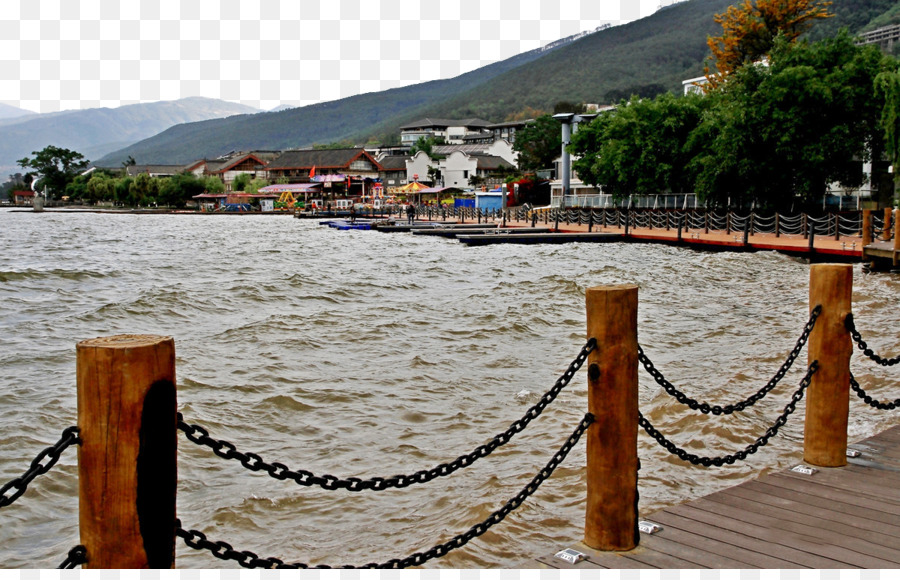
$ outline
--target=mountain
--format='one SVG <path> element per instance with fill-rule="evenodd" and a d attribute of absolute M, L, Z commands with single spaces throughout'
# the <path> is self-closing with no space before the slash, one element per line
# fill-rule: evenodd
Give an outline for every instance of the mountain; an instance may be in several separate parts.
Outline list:
<path fill-rule="evenodd" d="M 141 164 L 186 163 L 199 158 L 213 158 L 231 150 L 284 149 L 348 140 L 357 143 L 396 137 L 399 126 L 423 117 L 466 118 L 475 117 L 498 122 L 529 108 L 549 111 L 560 101 L 608 104 L 635 94 L 650 96 L 668 91 L 682 93 L 682 80 L 700 76 L 709 53 L 706 37 L 722 33 L 712 17 L 725 11 L 736 0 L 690 0 L 669 6 L 642 20 L 578 35 L 450 79 L 434 81 L 303 107 L 175 126 L 162 133 L 100 159 L 96 164 L 116 166 L 130 154 Z M 816 34 L 828 36 L 845 26 L 853 34 L 894 9 L 897 0 L 836 0 L 831 8 L 836 17 L 818 22 L 808 36 L 815 40 Z"/>
<path fill-rule="evenodd" d="M 32 112 L 27 110 L 16 107 L 2 103 L 0 103 L 0 119 L 11 119 L 33 114 Z"/>
<path fill-rule="evenodd" d="M 169 164 L 186 163 L 201 158 L 213 158 L 232 150 L 283 149 L 335 142 L 357 134 L 361 128 L 374 126 L 384 119 L 421 107 L 425 109 L 437 100 L 464 92 L 475 86 L 481 86 L 507 71 L 527 64 L 570 44 L 583 35 L 579 34 L 450 79 L 434 81 L 307 106 L 177 126 L 151 138 L 96 160 L 97 166 L 117 166 L 130 155 L 140 164 Z"/>
<path fill-rule="evenodd" d="M 116 108 L 99 108 L 67 111 L 38 115 L 34 114 L 15 119 L 7 119 L 0 123 L 0 175 L 23 171 L 15 162 L 51 144 L 79 152 L 88 159 L 99 157 L 156 134 L 172 126 L 187 123 L 257 111 L 251 107 L 214 99 L 192 97 L 178 100 L 129 105 Z"/>

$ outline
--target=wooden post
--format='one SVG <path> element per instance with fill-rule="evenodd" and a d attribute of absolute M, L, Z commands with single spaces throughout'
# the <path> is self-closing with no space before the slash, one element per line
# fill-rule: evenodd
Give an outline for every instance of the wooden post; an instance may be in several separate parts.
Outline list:
<path fill-rule="evenodd" d="M 776 213 L 774 217 L 775 217 L 775 234 L 776 238 L 780 237 L 780 214 Z"/>
<path fill-rule="evenodd" d="M 885 208 L 884 211 L 883 236 L 883 240 L 890 240 L 892 237 L 892 229 L 891 218 L 893 213 L 891 208 Z"/>
<path fill-rule="evenodd" d="M 900 236 L 896 230 L 896 225 L 900 219 L 900 210 L 894 210 L 894 221 L 895 227 L 893 247 L 893 251 L 892 264 L 895 269 L 898 265 L 898 252 L 900 252 Z"/>
<path fill-rule="evenodd" d="M 838 241 L 840 240 L 840 216 L 836 211 L 834 219 L 835 231 L 835 240 Z"/>
<path fill-rule="evenodd" d="M 853 346 L 849 332 L 845 329 L 845 318 L 851 311 L 852 277 L 852 264 L 820 264 L 810 266 L 810 311 L 820 304 L 822 308 L 808 342 L 808 363 L 818 360 L 819 367 L 808 387 L 804 439 L 804 460 L 814 465 L 826 467 L 846 466 L 847 432 L 849 408 L 849 364 Z"/>
<path fill-rule="evenodd" d="M 79 477 L 79 518 L 81 542 L 87 549 L 87 568 L 118 569 L 151 568 L 173 568 L 175 562 L 176 432 L 175 352 L 173 338 L 147 335 L 120 335 L 83 341 L 77 344 L 76 367 L 78 424 L 82 441 L 78 451 Z"/>
<path fill-rule="evenodd" d="M 588 409 L 597 420 L 587 431 L 587 502 L 584 543 L 593 548 L 601 550 L 630 550 L 639 543 L 637 499 L 638 364 L 637 353 L 637 318 L 638 288 L 635 284 L 588 288 L 586 292 L 587 322 L 588 337 L 597 339 L 597 348 L 588 356 Z"/>
<path fill-rule="evenodd" d="M 872 243 L 872 219 L 871 210 L 866 209 L 862 213 L 862 230 L 861 235 L 863 248 L 864 248 Z"/>

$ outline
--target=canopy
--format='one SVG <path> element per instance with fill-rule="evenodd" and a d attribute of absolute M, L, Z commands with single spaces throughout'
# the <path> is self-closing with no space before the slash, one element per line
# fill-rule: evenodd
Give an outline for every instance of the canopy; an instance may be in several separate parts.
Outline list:
<path fill-rule="evenodd" d="M 417 182 L 412 182 L 404 186 L 398 188 L 397 191 L 405 193 L 417 192 L 423 189 L 427 189 L 427 186 L 421 183 Z"/>
<path fill-rule="evenodd" d="M 300 193 L 311 192 L 322 187 L 322 183 L 315 182 L 317 183 L 281 184 L 275 184 L 259 188 L 258 192 L 265 194 L 275 194 L 287 192 L 294 193 Z"/>

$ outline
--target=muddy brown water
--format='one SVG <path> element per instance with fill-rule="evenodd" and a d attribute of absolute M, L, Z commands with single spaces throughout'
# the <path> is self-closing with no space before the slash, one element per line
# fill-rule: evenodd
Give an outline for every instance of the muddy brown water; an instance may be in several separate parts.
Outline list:
<path fill-rule="evenodd" d="M 807 319 L 808 264 L 776 253 L 707 253 L 655 245 L 591 244 L 468 247 L 444 238 L 333 229 L 283 216 L 124 215 L 1 211 L 0 222 L 0 361 L 5 372 L 0 397 L 0 485 L 23 473 L 34 456 L 76 421 L 75 344 L 83 339 L 129 333 L 172 335 L 176 341 L 179 411 L 218 438 L 293 468 L 340 477 L 383 477 L 429 469 L 474 449 L 521 417 L 559 377 L 585 343 L 584 293 L 590 285 L 639 284 L 639 342 L 667 378 L 694 398 L 722 405 L 742 400 L 766 384 L 793 347 Z M 545 413 L 502 448 L 453 475 L 404 489 L 357 493 L 302 487 L 249 471 L 179 437 L 178 514 L 184 525 L 256 554 L 316 565 L 360 565 L 418 553 L 468 530 L 517 494 L 565 441 L 587 409 L 584 368 Z M 581 441 L 548 481 L 515 512 L 478 539 L 425 566 L 439 568 L 518 567 L 564 547 L 584 534 L 585 446 Z M 76 452 L 70 448 L 50 473 L 37 479 L 16 503 L 0 510 L 0 563 L 8 568 L 55 568 L 78 539 Z M 688 466 L 639 433 L 641 515 L 800 462 L 804 402 L 773 442 L 743 463 L 716 469 Z M 805 351 L 779 387 L 757 405 L 736 416 L 707 418 L 676 403 L 641 370 L 641 411 L 657 428 L 693 453 L 719 456 L 743 448 L 768 428 L 795 391 L 806 366 Z M 854 267 L 855 323 L 871 346 L 889 357 L 900 353 L 900 277 L 865 273 Z M 874 396 L 900 398 L 898 374 L 853 355 L 852 372 Z M 898 413 L 871 410 L 855 397 L 851 404 L 851 441 L 900 423 Z M 237 567 L 190 549 L 177 541 L 177 566 L 188 568 Z"/>

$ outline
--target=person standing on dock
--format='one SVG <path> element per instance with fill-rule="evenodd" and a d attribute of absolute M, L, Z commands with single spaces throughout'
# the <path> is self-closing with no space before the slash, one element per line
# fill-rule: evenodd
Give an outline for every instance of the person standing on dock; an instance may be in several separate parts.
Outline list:
<path fill-rule="evenodd" d="M 414 222 L 416 214 L 416 210 L 415 206 L 411 203 L 407 206 L 407 213 L 408 223 L 412 224 Z"/>

